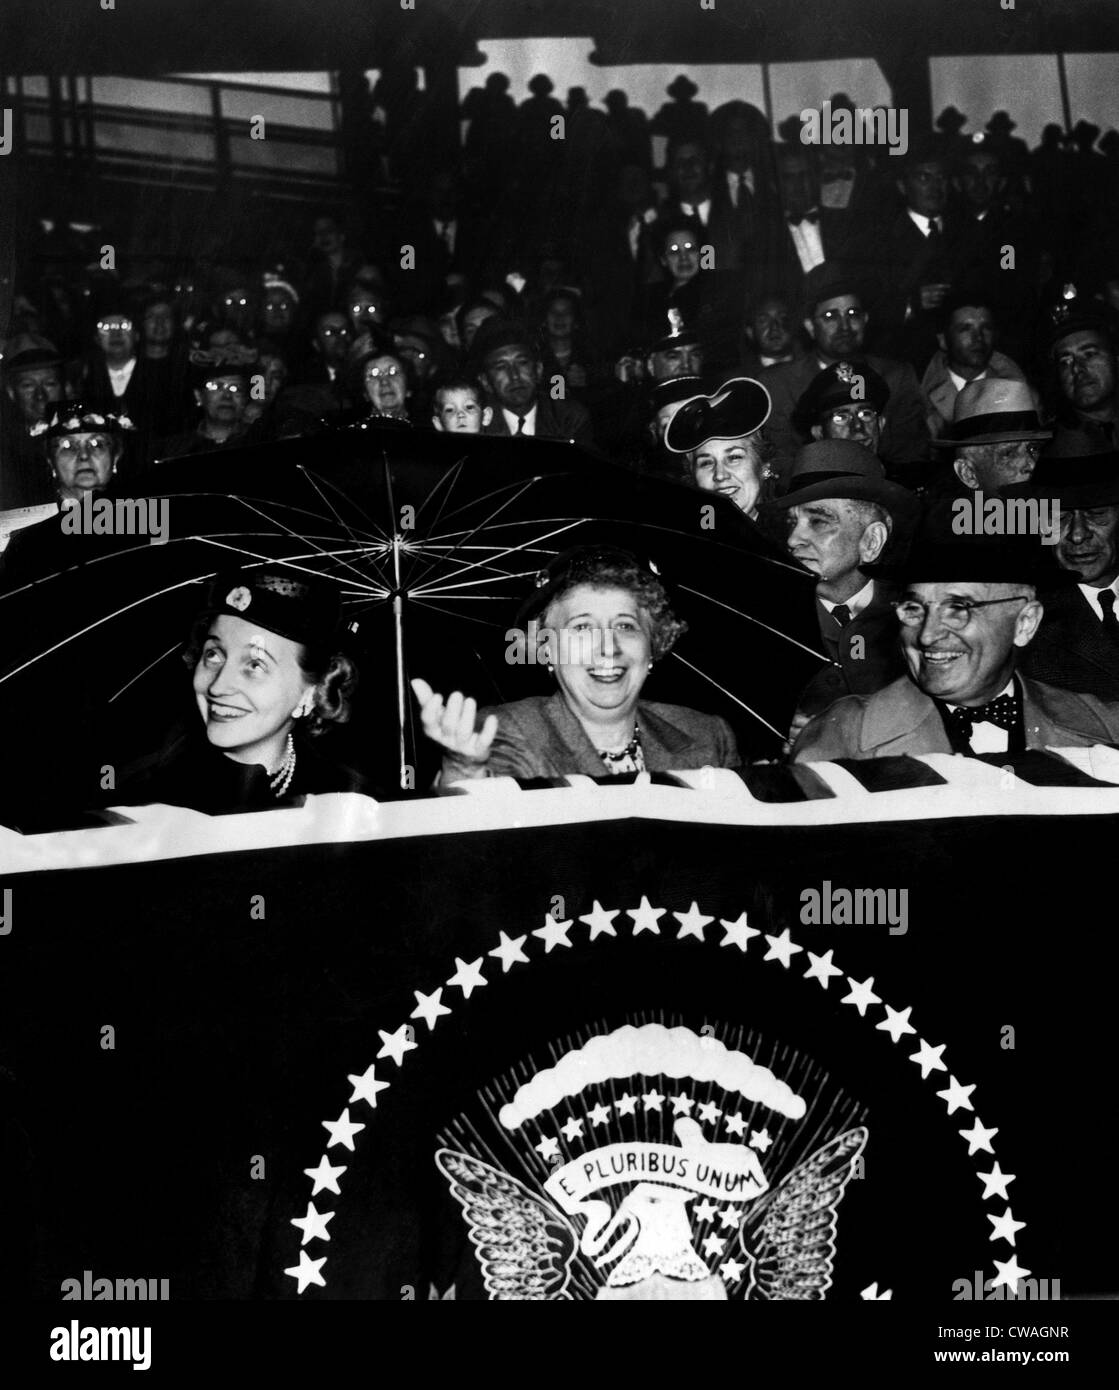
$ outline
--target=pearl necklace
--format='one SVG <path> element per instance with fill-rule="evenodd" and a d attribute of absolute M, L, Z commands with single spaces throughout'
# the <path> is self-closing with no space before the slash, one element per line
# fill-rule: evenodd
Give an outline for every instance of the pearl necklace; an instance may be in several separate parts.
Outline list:
<path fill-rule="evenodd" d="M 293 735 L 289 732 L 287 738 L 285 754 L 277 770 L 270 779 L 270 786 L 277 798 L 284 797 L 291 783 L 296 765 L 297 757 L 294 745 Z"/>
<path fill-rule="evenodd" d="M 610 764 L 616 764 L 629 759 L 636 759 L 640 746 L 640 737 L 639 730 L 635 725 L 633 738 L 625 748 L 617 752 L 598 750 L 600 757 Z"/>

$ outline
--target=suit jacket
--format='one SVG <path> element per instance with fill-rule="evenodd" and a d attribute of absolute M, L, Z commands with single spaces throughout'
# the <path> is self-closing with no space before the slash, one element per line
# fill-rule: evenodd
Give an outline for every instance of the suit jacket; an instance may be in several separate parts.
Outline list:
<path fill-rule="evenodd" d="M 938 349 L 928 364 L 921 382 L 921 388 L 928 406 L 927 423 L 930 434 L 935 438 L 944 435 L 953 418 L 956 397 L 958 393 L 949 373 L 946 355 L 943 350 Z M 986 375 L 990 377 L 1025 381 L 1025 374 L 1011 358 L 997 351 L 992 356 Z"/>
<path fill-rule="evenodd" d="M 906 675 L 871 696 L 848 695 L 809 723 L 797 738 L 792 755 L 793 762 L 827 761 L 844 758 L 862 760 L 890 756 L 953 752 L 936 704 Z M 1119 703 L 1103 701 L 1090 694 L 1074 693 L 1023 677 L 1025 740 L 1027 748 L 1090 746 L 1097 743 L 1119 743 Z"/>
<path fill-rule="evenodd" d="M 907 363 L 866 354 L 867 364 L 884 379 L 891 394 L 885 410 L 886 420 L 879 451 L 887 467 L 924 460 L 929 452 L 925 404 L 915 372 Z M 801 395 L 821 369 L 815 351 L 810 351 L 803 359 L 765 369 L 760 379 L 770 393 L 773 409 L 765 429 L 777 452 L 773 465 L 782 483 L 786 482 L 796 451 L 809 440 L 796 431 L 790 417 Z"/>
<path fill-rule="evenodd" d="M 570 440 L 586 448 L 594 448 L 594 441 L 589 412 L 577 401 L 569 399 L 554 400 L 547 393 L 537 395 L 536 405 L 535 436 Z M 491 423 L 483 429 L 482 433 L 494 436 L 507 436 L 511 433 L 505 420 L 501 407 L 495 403 Z"/>
<path fill-rule="evenodd" d="M 496 713 L 500 724 L 492 747 L 489 766 L 492 775 L 528 778 L 582 774 L 600 778 L 606 774 L 604 764 L 561 692 L 545 697 L 532 697 L 479 712 L 479 728 L 489 713 Z M 734 734 L 723 719 L 677 705 L 638 701 L 637 720 L 646 767 L 650 771 L 738 766 L 739 758 Z"/>
<path fill-rule="evenodd" d="M 810 679 L 798 701 L 798 712 L 813 716 L 823 712 L 838 700 L 848 695 L 870 695 L 890 684 L 906 671 L 900 649 L 898 621 L 891 604 L 893 591 L 880 580 L 875 580 L 872 601 L 841 629 L 817 597 L 815 603 L 823 648 L 831 663 Z"/>
<path fill-rule="evenodd" d="M 1044 618 L 1034 638 L 1021 656 L 1021 668 L 1032 678 L 1065 689 L 1085 692 L 1109 701 L 1119 700 L 1119 643 L 1107 636 L 1099 619 L 1078 587 L 1071 587 L 1043 596 Z"/>

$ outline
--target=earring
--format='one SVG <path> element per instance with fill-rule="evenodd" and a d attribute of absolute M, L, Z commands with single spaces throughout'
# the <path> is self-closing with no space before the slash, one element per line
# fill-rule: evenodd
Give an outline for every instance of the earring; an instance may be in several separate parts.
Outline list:
<path fill-rule="evenodd" d="M 311 714 L 313 707 L 313 697 L 309 694 L 304 696 L 300 703 L 293 712 L 292 717 L 295 719 L 305 718 Z"/>
<path fill-rule="evenodd" d="M 549 674 L 554 674 L 554 669 L 555 669 L 553 664 L 549 663 L 546 668 Z"/>

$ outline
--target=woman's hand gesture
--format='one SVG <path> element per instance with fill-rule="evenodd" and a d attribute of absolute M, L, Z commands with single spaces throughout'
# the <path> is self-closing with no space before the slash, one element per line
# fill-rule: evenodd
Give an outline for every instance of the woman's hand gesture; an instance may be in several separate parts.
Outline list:
<path fill-rule="evenodd" d="M 445 700 L 424 680 L 417 678 L 410 682 L 420 708 L 422 726 L 427 737 L 445 749 L 444 770 L 447 777 L 482 777 L 486 775 L 486 765 L 498 726 L 498 717 L 493 714 L 488 716 L 481 730 L 475 730 L 477 702 L 456 691 Z"/>

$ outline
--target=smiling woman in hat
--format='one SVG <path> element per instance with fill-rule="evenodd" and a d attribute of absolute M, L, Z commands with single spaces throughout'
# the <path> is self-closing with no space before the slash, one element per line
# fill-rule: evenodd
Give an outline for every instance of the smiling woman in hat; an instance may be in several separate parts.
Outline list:
<path fill-rule="evenodd" d="M 278 565 L 217 576 L 182 656 L 190 669 L 198 722 L 171 740 L 162 752 L 127 771 L 122 790 L 111 795 L 113 804 L 168 803 L 210 813 L 267 809 L 302 795 L 362 789 L 355 773 L 321 753 L 315 743 L 331 726 L 348 721 L 357 677 L 353 664 L 341 649 L 340 603 L 336 585 Z"/>
<path fill-rule="evenodd" d="M 583 546 L 563 553 L 540 574 L 517 619 L 521 659 L 545 661 L 559 688 L 549 697 L 533 697 L 477 713 L 475 701 L 455 692 L 445 700 L 423 680 L 412 681 L 426 735 L 444 749 L 441 783 L 492 776 L 549 777 L 582 774 L 594 777 L 634 772 L 738 765 L 735 737 L 724 720 L 682 707 L 641 700 L 644 684 L 655 663 L 668 654 L 687 627 L 673 612 L 667 592 L 654 569 L 626 551 L 609 546 Z"/>
<path fill-rule="evenodd" d="M 765 482 L 774 476 L 767 462 L 769 450 L 761 430 L 770 414 L 771 404 L 767 389 L 752 378 L 731 378 L 711 394 L 699 396 L 682 404 L 669 423 L 663 442 L 670 453 L 684 456 L 687 475 L 698 488 L 724 496 L 752 520 L 756 520 Z"/>

